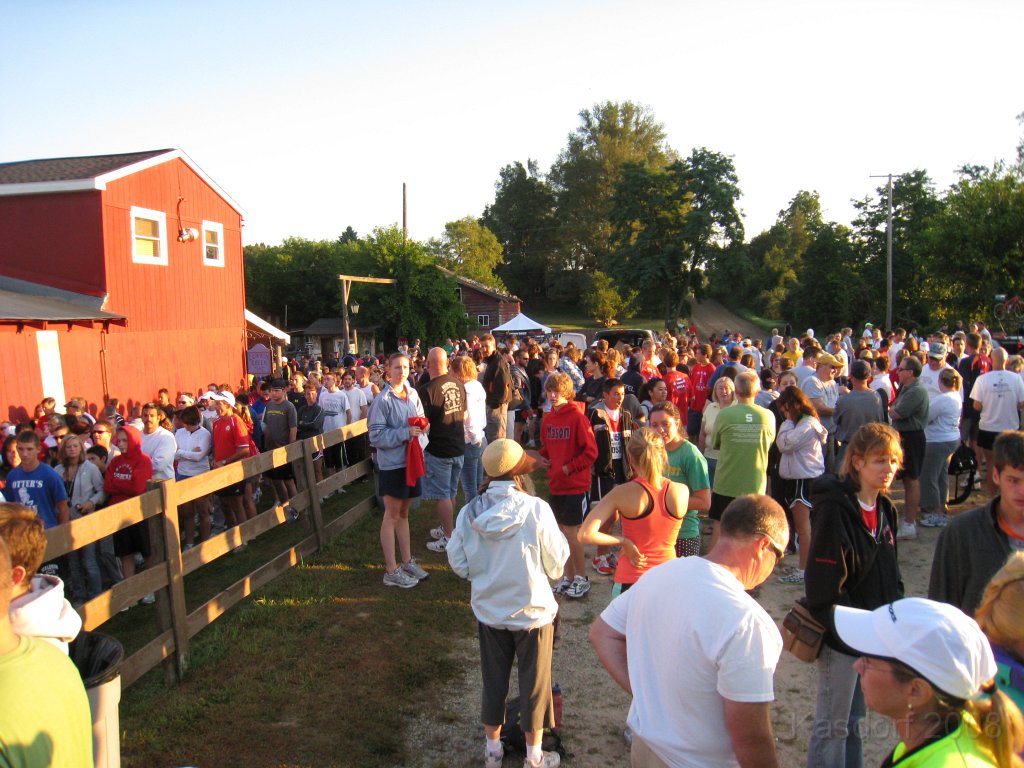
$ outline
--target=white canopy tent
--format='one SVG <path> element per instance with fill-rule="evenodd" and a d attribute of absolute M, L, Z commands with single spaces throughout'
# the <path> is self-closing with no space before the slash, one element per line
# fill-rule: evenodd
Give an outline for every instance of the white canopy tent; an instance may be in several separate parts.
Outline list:
<path fill-rule="evenodd" d="M 551 328 L 546 326 L 531 319 L 523 313 L 520 313 L 502 325 L 493 329 L 492 333 L 502 333 L 523 334 L 532 332 L 551 333 Z"/>

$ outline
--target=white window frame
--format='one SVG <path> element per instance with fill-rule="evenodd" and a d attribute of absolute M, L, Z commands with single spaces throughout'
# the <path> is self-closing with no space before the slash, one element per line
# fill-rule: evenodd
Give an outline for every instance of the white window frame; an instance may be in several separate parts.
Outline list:
<path fill-rule="evenodd" d="M 168 266 L 168 251 L 166 214 L 161 211 L 132 206 L 130 210 L 130 247 L 133 263 L 163 266 Z M 136 219 L 156 220 L 159 226 L 159 234 L 157 241 L 159 248 L 159 255 L 155 257 L 141 255 L 136 252 Z"/>
<path fill-rule="evenodd" d="M 456 286 L 455 289 L 456 295 L 460 303 L 463 299 L 462 289 L 461 286 Z"/>
<path fill-rule="evenodd" d="M 207 266 L 224 267 L 225 263 L 224 227 L 221 223 L 203 220 L 201 231 L 202 263 Z M 206 250 L 207 246 L 206 235 L 208 231 L 217 233 L 218 241 L 218 257 L 215 259 L 208 258 Z"/>
<path fill-rule="evenodd" d="M 478 327 L 487 327 L 490 325 L 489 314 L 477 314 L 477 321 Z"/>

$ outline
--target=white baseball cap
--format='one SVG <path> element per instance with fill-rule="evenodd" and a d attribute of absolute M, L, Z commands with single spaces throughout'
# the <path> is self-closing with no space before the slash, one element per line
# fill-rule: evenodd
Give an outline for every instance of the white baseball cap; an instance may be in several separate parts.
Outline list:
<path fill-rule="evenodd" d="M 997 673 L 997 666 L 988 641 L 976 622 L 954 606 L 922 598 L 906 598 L 870 611 L 839 606 L 835 609 L 834 626 L 841 641 L 862 655 L 894 659 L 908 666 L 942 692 L 960 699 L 970 699 Z"/>
<path fill-rule="evenodd" d="M 219 392 L 209 391 L 204 396 L 206 399 L 222 401 L 227 403 L 233 407 L 235 404 L 235 397 L 229 392 Z"/>

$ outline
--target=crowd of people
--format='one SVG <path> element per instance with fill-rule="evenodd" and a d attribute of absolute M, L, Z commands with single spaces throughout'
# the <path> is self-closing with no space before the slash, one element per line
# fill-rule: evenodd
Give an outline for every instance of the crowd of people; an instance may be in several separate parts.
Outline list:
<path fill-rule="evenodd" d="M 901 739 L 889 765 L 960 765 L 932 760 L 955 753 L 973 756 L 964 765 L 1015 765 L 1024 734 L 1019 711 L 1024 665 L 1024 626 L 1017 615 L 1024 587 L 1024 438 L 1024 359 L 1006 354 L 980 326 L 920 335 L 866 325 L 858 335 L 849 327 L 818 340 L 812 329 L 751 340 L 741 334 L 664 336 L 635 347 L 601 341 L 586 349 L 548 339 L 482 336 L 422 349 L 417 340 L 386 356 L 337 361 L 283 360 L 276 376 L 241 391 L 211 384 L 198 395 L 162 391 L 135 414 L 121 413 L 115 400 L 94 416 L 77 397 L 58 414 L 53 399 L 42 401 L 32 422 L 3 425 L 3 497 L 47 529 L 143 492 L 149 480 L 190 477 L 366 418 L 367 435 L 342 442 L 315 458 L 317 480 L 371 454 L 383 510 L 380 532 L 385 587 L 412 588 L 430 575 L 417 561 L 408 518 L 416 499 L 433 500 L 438 519 L 425 550 L 446 554 L 454 572 L 470 579 L 480 633 L 486 766 L 502 765 L 501 731 L 511 663 L 517 658 L 528 766 L 557 766 L 558 754 L 541 750 L 541 733 L 554 725 L 549 668 L 559 599 L 584 599 L 595 575 L 611 577 L 614 598 L 591 629 L 591 640 L 609 675 L 634 697 L 626 728 L 634 765 L 777 765 L 770 713 L 775 668 L 783 648 L 779 628 L 755 600 L 756 590 L 791 553 L 796 563 L 777 575 L 825 629 L 817 668 L 817 696 L 807 766 L 860 766 L 863 758 L 859 727 L 868 706 L 893 719 Z M 36 563 L 40 594 L 46 591 L 82 603 L 149 562 L 148 528 L 140 523 L 54 563 Z M 184 549 L 255 515 L 259 486 L 250 479 L 193 502 L 181 513 Z M 916 538 L 918 525 L 941 527 L 927 598 L 904 597 L 898 542 Z M 987 505 L 957 516 L 947 510 L 947 464 L 961 444 L 975 452 Z M 297 493 L 296 478 L 288 464 L 267 472 L 268 492 L 284 504 Z M 544 471 L 547 491 L 537 498 L 530 475 Z M 893 483 L 901 483 L 905 501 L 898 507 L 888 497 Z M 704 548 L 701 517 L 711 537 Z"/>

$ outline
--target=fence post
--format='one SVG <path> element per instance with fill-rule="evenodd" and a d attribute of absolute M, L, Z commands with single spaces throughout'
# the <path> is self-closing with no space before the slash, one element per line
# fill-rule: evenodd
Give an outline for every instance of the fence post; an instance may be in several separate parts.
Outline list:
<path fill-rule="evenodd" d="M 322 550 L 326 545 L 325 539 L 320 496 L 316 480 L 313 456 L 315 452 L 316 437 L 303 440 L 303 465 L 305 478 L 310 500 L 309 507 L 313 531 L 317 544 L 317 549 Z"/>
<path fill-rule="evenodd" d="M 169 683 L 182 682 L 187 666 L 188 636 L 186 604 L 185 600 L 176 483 L 173 478 L 155 484 L 160 492 L 162 513 L 159 518 L 162 530 L 160 540 L 167 573 L 168 587 L 158 591 L 156 604 L 158 629 L 161 633 L 170 627 L 174 638 L 174 653 L 164 662 L 165 680 Z"/>

